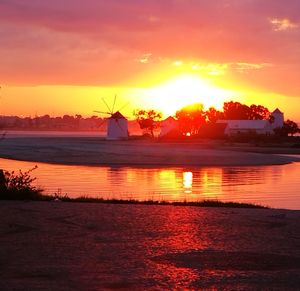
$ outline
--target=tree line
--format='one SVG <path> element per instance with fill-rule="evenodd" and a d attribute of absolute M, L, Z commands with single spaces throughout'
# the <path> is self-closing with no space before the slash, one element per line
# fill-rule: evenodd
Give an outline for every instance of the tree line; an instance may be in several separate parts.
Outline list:
<path fill-rule="evenodd" d="M 46 115 L 33 117 L 4 116 L 0 116 L 0 129 L 13 129 L 36 130 L 97 130 L 103 124 L 103 119 L 96 116 L 86 117 L 82 117 L 81 115 L 77 114 L 73 116 L 71 115 L 64 115 L 61 117 L 52 117 L 47 114 Z"/>
<path fill-rule="evenodd" d="M 203 127 L 216 124 L 217 120 L 267 120 L 271 123 L 275 121 L 268 108 L 261 105 L 257 105 L 253 104 L 249 106 L 238 102 L 231 101 L 229 102 L 225 102 L 223 106 L 223 111 L 220 111 L 211 106 L 208 110 L 204 110 L 203 104 L 198 103 L 185 106 L 176 112 L 174 118 L 178 121 L 179 129 L 182 135 L 195 135 L 199 134 Z M 162 118 L 162 114 L 155 110 L 145 110 L 141 109 L 134 112 L 135 117 L 140 126 L 140 128 L 153 137 L 155 129 L 159 128 Z M 288 135 L 293 135 L 300 132 L 297 123 L 288 119 L 282 128 L 278 128 L 274 130 L 277 135 L 287 136 Z"/>

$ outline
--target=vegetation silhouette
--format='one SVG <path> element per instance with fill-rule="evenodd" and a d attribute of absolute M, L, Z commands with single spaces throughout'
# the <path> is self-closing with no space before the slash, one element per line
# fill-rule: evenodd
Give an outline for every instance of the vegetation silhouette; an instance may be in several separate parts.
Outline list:
<path fill-rule="evenodd" d="M 211 107 L 205 112 L 206 118 L 206 123 L 210 124 L 214 124 L 218 121 L 216 120 L 224 119 L 224 112 L 219 111 L 213 107 Z"/>
<path fill-rule="evenodd" d="M 43 199 L 44 196 L 42 195 L 43 189 L 37 187 L 32 184 L 36 179 L 35 177 L 31 177 L 31 172 L 38 168 L 36 166 L 29 170 L 24 172 L 21 170 L 17 173 L 14 171 L 11 172 L 0 170 L 0 193 L 1 191 L 0 199 L 9 200 L 38 200 Z"/>
<path fill-rule="evenodd" d="M 99 130 L 105 119 L 95 116 L 87 117 L 83 117 L 79 114 L 72 116 L 67 114 L 62 116 L 52 117 L 47 114 L 42 116 L 29 117 L 7 116 L 0 116 L 0 129 L 17 130 L 53 130 L 57 131 L 62 130 Z"/>
<path fill-rule="evenodd" d="M 276 135 L 285 137 L 289 135 L 293 136 L 298 133 L 300 133 L 300 130 L 298 126 L 294 121 L 288 120 L 286 122 L 285 120 L 283 127 L 281 128 L 275 128 L 274 131 Z"/>
<path fill-rule="evenodd" d="M 185 135 L 194 135 L 198 134 L 200 130 L 202 125 L 206 123 L 206 118 L 203 104 L 197 103 L 195 104 L 189 105 L 184 107 L 176 112 L 176 117 L 179 123 L 179 130 L 180 128 L 182 134 Z"/>
<path fill-rule="evenodd" d="M 227 120 L 269 120 L 271 116 L 269 109 L 261 105 L 257 105 L 253 104 L 250 106 L 237 102 L 229 101 L 231 102 L 225 102 L 223 107 L 224 119 Z"/>
<path fill-rule="evenodd" d="M 145 131 L 144 134 L 150 134 L 152 138 L 153 136 L 154 138 L 154 130 L 158 128 L 159 128 L 159 121 L 161 120 L 162 116 L 162 114 L 161 113 L 157 111 L 152 109 L 151 110 L 147 110 L 139 109 L 141 110 L 136 110 L 134 113 L 134 115 L 136 119 L 139 124 L 140 128 Z"/>
<path fill-rule="evenodd" d="M 189 105 L 184 107 L 176 112 L 175 118 L 178 122 L 179 128 L 179 132 L 181 136 L 191 136 L 214 137 L 224 137 L 224 131 L 225 127 L 217 123 L 218 120 L 268 120 L 271 125 L 274 121 L 274 118 L 268 108 L 261 105 L 253 104 L 249 106 L 238 102 L 231 101 L 229 102 L 225 102 L 223 106 L 223 111 L 220 111 L 212 107 L 205 111 L 203 105 L 199 103 Z M 277 137 L 286 137 L 290 135 L 294 135 L 300 132 L 298 125 L 294 121 L 286 120 L 282 128 L 277 128 L 273 131 Z M 250 138 L 256 138 L 258 134 L 249 132 L 242 134 L 247 140 L 247 135 Z"/>
<path fill-rule="evenodd" d="M 261 105 L 253 104 L 249 106 L 238 102 L 230 101 L 224 103 L 222 111 L 212 107 L 204 111 L 204 106 L 200 103 L 188 105 L 177 111 L 174 116 L 179 125 L 179 135 L 185 136 L 188 135 L 195 136 L 199 135 L 208 137 L 215 136 L 214 132 L 221 132 L 221 126 L 216 125 L 218 120 L 268 120 L 271 124 L 275 120 L 268 108 Z M 79 114 L 72 116 L 67 114 L 60 117 L 52 117 L 48 114 L 41 116 L 29 117 L 7 116 L 0 116 L 0 128 L 3 132 L 7 130 L 52 130 L 56 131 L 63 130 L 71 130 L 94 131 L 105 130 L 104 124 L 107 120 L 96 116 L 84 117 Z M 142 130 L 144 134 L 154 138 L 154 131 L 160 127 L 160 122 L 162 118 L 162 114 L 158 111 L 154 109 L 147 110 L 143 109 L 137 109 L 134 113 L 135 120 L 130 121 L 130 126 L 133 131 L 137 131 L 138 127 Z M 291 120 L 286 120 L 283 127 L 274 130 L 275 134 L 278 138 L 283 137 L 292 136 L 300 132 L 297 124 Z M 4 138 L 4 134 L 0 134 L 0 140 Z"/>

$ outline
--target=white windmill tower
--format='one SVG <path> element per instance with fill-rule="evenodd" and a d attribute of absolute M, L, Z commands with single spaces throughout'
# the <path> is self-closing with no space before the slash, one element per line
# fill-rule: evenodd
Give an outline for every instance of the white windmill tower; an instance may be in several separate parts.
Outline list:
<path fill-rule="evenodd" d="M 109 112 L 98 111 L 94 111 L 98 113 L 110 115 L 111 116 L 107 118 L 107 134 L 106 139 L 109 140 L 113 140 L 128 139 L 129 135 L 128 130 L 128 119 L 119 112 L 129 104 L 126 104 L 118 110 L 114 111 L 116 103 L 117 95 L 115 95 L 112 107 L 110 108 L 104 98 L 102 98 L 102 100 L 107 108 Z"/>
<path fill-rule="evenodd" d="M 278 128 L 282 128 L 284 124 L 284 114 L 285 113 L 281 112 L 277 107 L 272 113 L 273 118 L 272 129 Z"/>

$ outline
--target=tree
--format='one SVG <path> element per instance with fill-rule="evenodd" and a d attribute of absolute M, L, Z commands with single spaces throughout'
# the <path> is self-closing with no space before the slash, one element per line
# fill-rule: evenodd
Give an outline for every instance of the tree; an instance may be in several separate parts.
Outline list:
<path fill-rule="evenodd" d="M 257 105 L 253 104 L 250 107 L 244 104 L 237 102 L 229 101 L 231 102 L 225 102 L 223 107 L 224 111 L 224 115 L 225 119 L 237 120 L 241 119 L 242 120 L 267 120 L 272 121 L 272 117 L 268 109 L 268 108 L 265 107 L 261 105 Z"/>
<path fill-rule="evenodd" d="M 78 114 L 75 115 L 74 123 L 77 129 L 81 128 L 80 127 L 80 123 L 82 119 L 82 115 Z"/>
<path fill-rule="evenodd" d="M 135 116 L 137 121 L 139 124 L 141 129 L 150 132 L 151 136 L 154 137 L 154 130 L 159 127 L 159 121 L 160 121 L 162 117 L 161 113 L 152 109 L 150 110 L 137 110 L 134 112 L 134 116 Z"/>
<path fill-rule="evenodd" d="M 294 121 L 288 120 L 286 122 L 285 120 L 283 127 L 281 128 L 275 128 L 274 130 L 275 134 L 282 136 L 286 136 L 290 135 L 294 136 L 293 135 L 300 132 L 300 130 L 298 126 Z"/>
<path fill-rule="evenodd" d="M 189 105 L 176 112 L 176 117 L 178 120 L 181 131 L 184 135 L 191 134 L 191 135 L 198 134 L 199 132 L 200 127 L 205 123 L 206 118 L 205 113 L 203 110 L 203 105 L 198 103 L 190 105 Z"/>
<path fill-rule="evenodd" d="M 246 105 L 236 102 L 231 101 L 229 102 L 225 102 L 223 107 L 225 120 L 226 119 L 229 120 L 235 120 L 250 119 L 251 113 L 251 108 Z"/>
<path fill-rule="evenodd" d="M 257 105 L 253 104 L 250 107 L 250 116 L 249 116 L 251 120 L 270 120 L 271 115 L 269 109 L 261 105 Z"/>
<path fill-rule="evenodd" d="M 205 113 L 206 119 L 207 122 L 211 124 L 217 123 L 215 122 L 220 119 L 224 119 L 224 113 L 215 109 L 214 107 L 210 107 Z"/>
<path fill-rule="evenodd" d="M 69 128 L 74 128 L 76 127 L 74 122 L 75 120 L 76 119 L 72 116 L 68 115 L 64 115 L 62 119 L 65 126 L 67 126 Z"/>

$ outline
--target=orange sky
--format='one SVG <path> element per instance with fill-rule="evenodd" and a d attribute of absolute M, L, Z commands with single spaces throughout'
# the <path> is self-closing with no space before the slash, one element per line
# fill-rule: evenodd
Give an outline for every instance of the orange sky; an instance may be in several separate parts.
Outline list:
<path fill-rule="evenodd" d="M 200 102 L 207 106 L 221 107 L 224 101 L 235 100 L 249 104 L 253 103 L 265 105 L 271 110 L 279 107 L 288 118 L 299 121 L 300 81 L 300 2 L 296 0 L 255 0 L 251 1 L 221 0 L 216 1 L 170 0 L 163 1 L 155 0 L 144 1 L 132 0 L 117 1 L 75 0 L 58 1 L 18 0 L 12 1 L 2 0 L 0 4 L 0 54 L 1 114 L 11 115 L 74 114 L 92 115 L 94 110 L 106 110 L 101 98 L 112 104 L 114 93 L 118 94 L 116 109 L 130 102 L 123 112 L 129 116 L 135 108 L 156 108 L 168 115 L 188 103 Z"/>

